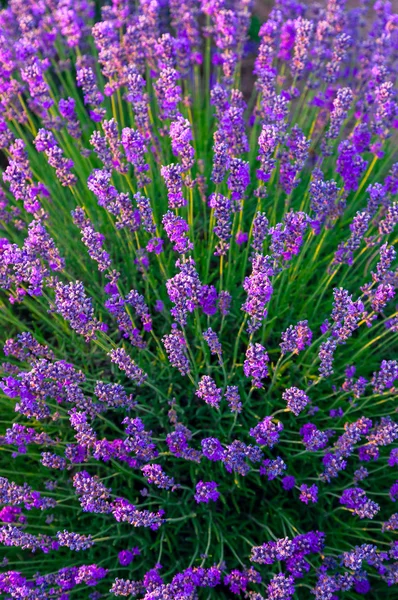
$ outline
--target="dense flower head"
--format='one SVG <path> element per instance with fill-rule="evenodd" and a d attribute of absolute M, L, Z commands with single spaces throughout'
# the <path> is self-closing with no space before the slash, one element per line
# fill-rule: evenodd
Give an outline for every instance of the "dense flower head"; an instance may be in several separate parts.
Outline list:
<path fill-rule="evenodd" d="M 305 347 L 311 345 L 312 333 L 308 326 L 308 321 L 303 321 L 294 326 L 290 325 L 286 331 L 282 333 L 282 341 L 280 345 L 282 353 L 285 354 L 292 352 L 297 354 L 305 349 Z"/>
<path fill-rule="evenodd" d="M 186 350 L 186 342 L 182 332 L 178 328 L 176 324 L 173 324 L 171 332 L 163 337 L 163 342 L 171 365 L 179 370 L 182 375 L 185 375 L 190 372 L 190 365 Z"/>
<path fill-rule="evenodd" d="M 92 339 L 97 336 L 97 331 L 101 330 L 102 326 L 95 317 L 91 298 L 87 297 L 82 282 L 77 282 L 65 285 L 58 281 L 55 287 L 55 310 L 70 322 L 70 326 L 78 333 L 85 337 L 86 341 Z"/>
<path fill-rule="evenodd" d="M 102 249 L 102 246 L 104 241 L 104 237 L 101 233 L 96 232 L 89 220 L 86 217 L 83 209 L 79 207 L 74 211 L 72 211 L 73 222 L 79 227 L 82 235 L 82 240 L 88 250 L 90 257 L 98 263 L 98 267 L 100 271 L 105 271 L 110 267 L 111 263 L 110 255 Z"/>
<path fill-rule="evenodd" d="M 243 407 L 240 396 L 239 391 L 237 386 L 227 386 L 225 393 L 225 398 L 227 401 L 231 412 L 235 413 L 239 413 L 242 411 Z"/>
<path fill-rule="evenodd" d="M 306 393 L 298 388 L 293 387 L 288 389 L 284 392 L 282 396 L 287 404 L 287 408 L 293 412 L 297 416 L 302 412 L 310 401 L 310 400 Z"/>
<path fill-rule="evenodd" d="M 278 443 L 279 439 L 279 435 L 283 428 L 283 424 L 279 421 L 274 422 L 272 417 L 267 417 L 259 423 L 253 428 L 250 431 L 250 435 L 255 438 L 256 442 L 261 445 L 266 445 L 271 448 Z"/>
<path fill-rule="evenodd" d="M 217 438 L 204 438 L 201 442 L 202 449 L 204 456 L 210 460 L 215 461 L 222 460 L 224 455 L 224 451 L 220 442 Z"/>
<path fill-rule="evenodd" d="M 318 500 L 318 487 L 314 484 L 310 486 L 306 484 L 302 484 L 300 487 L 300 499 L 303 503 L 307 504 L 312 503 L 316 503 Z"/>
<path fill-rule="evenodd" d="M 209 201 L 209 205 L 214 211 L 214 217 L 216 221 L 216 224 L 213 231 L 220 240 L 216 247 L 214 254 L 220 256 L 225 255 L 230 247 L 229 240 L 231 236 L 232 221 L 231 217 L 232 213 L 232 208 L 230 199 L 220 194 L 216 193 L 210 196 Z"/>
<path fill-rule="evenodd" d="M 275 460 L 265 459 L 259 469 L 260 475 L 264 475 L 267 476 L 268 480 L 271 481 L 276 478 L 283 474 L 287 467 L 286 463 L 279 456 Z"/>
<path fill-rule="evenodd" d="M 218 355 L 218 356 L 221 361 L 222 351 L 222 347 L 218 337 L 216 333 L 210 328 L 202 334 L 209 347 L 211 353 L 214 354 Z"/>
<path fill-rule="evenodd" d="M 188 313 L 192 313 L 199 302 L 199 296 L 202 291 L 202 286 L 196 268 L 196 262 L 190 257 L 186 260 L 177 260 L 176 267 L 180 270 L 175 276 L 167 281 L 167 291 L 170 299 L 175 305 L 170 312 L 179 324 L 186 325 Z"/>
<path fill-rule="evenodd" d="M 199 385 L 196 394 L 199 398 L 203 399 L 206 403 L 213 407 L 218 408 L 222 397 L 222 389 L 217 387 L 213 379 L 209 376 L 203 376 L 199 382 Z"/>
<path fill-rule="evenodd" d="M 170 124 L 170 135 L 173 153 L 181 158 L 184 171 L 190 169 L 194 163 L 194 148 L 189 144 L 192 140 L 191 122 L 180 115 L 178 115 L 175 121 Z"/>
<path fill-rule="evenodd" d="M 245 278 L 243 285 L 244 289 L 247 293 L 247 299 L 242 306 L 242 310 L 246 312 L 249 316 L 248 332 L 251 333 L 259 329 L 263 321 L 267 316 L 268 310 L 267 305 L 272 296 L 273 290 L 270 278 L 274 273 L 269 257 L 260 254 L 256 254 L 252 262 L 252 272 L 250 276 Z"/>
<path fill-rule="evenodd" d="M 193 248 L 193 244 L 186 235 L 189 230 L 189 226 L 183 218 L 175 215 L 169 210 L 163 217 L 162 221 L 166 232 L 171 242 L 174 243 L 173 249 L 183 255 Z"/>
<path fill-rule="evenodd" d="M 195 499 L 197 503 L 207 503 L 211 501 L 215 501 L 219 498 L 219 493 L 217 490 L 218 484 L 215 482 L 207 482 L 199 481 L 196 485 Z"/>
<path fill-rule="evenodd" d="M 53 133 L 45 129 L 40 129 L 34 141 L 34 143 L 38 152 L 43 152 L 46 154 L 49 164 L 55 169 L 56 175 L 62 186 L 73 186 L 77 180 L 75 175 L 70 172 L 74 164 L 73 160 L 65 158 L 63 155 L 62 149 L 58 146 Z"/>
<path fill-rule="evenodd" d="M 397 286 L 398 166 L 395 155 L 398 131 L 398 19 L 394 2 L 349 2 L 342 0 L 256 2 L 252 0 L 108 0 L 41 0 L 37 2 L 10 0 L 0 11 L 0 319 L 3 353 L 0 370 L 0 547 L 0 597 L 22 600 L 122 597 L 143 600 L 187 600 L 231 598 L 280 600 L 395 597 L 398 583 L 397 503 L 398 421 L 396 417 L 398 325 Z"/>
<path fill-rule="evenodd" d="M 249 346 L 246 352 L 246 359 L 243 366 L 245 377 L 252 377 L 252 386 L 258 388 L 262 388 L 263 384 L 262 379 L 268 377 L 269 373 L 268 367 L 269 357 L 264 347 L 261 344 L 257 343 Z"/>
<path fill-rule="evenodd" d="M 172 489 L 172 491 L 177 488 L 172 477 L 167 476 L 163 471 L 161 465 L 155 464 L 148 464 L 141 469 L 145 477 L 149 483 L 153 484 L 162 489 Z"/>
<path fill-rule="evenodd" d="M 134 361 L 126 352 L 123 348 L 119 348 L 112 350 L 109 354 L 111 361 L 117 365 L 121 370 L 125 372 L 128 378 L 132 380 L 137 382 L 137 385 L 141 385 L 147 377 L 147 375 L 140 367 L 136 365 Z"/>
<path fill-rule="evenodd" d="M 344 491 L 340 499 L 340 503 L 346 506 L 362 519 L 366 518 L 371 519 L 379 512 L 380 506 L 375 502 L 367 498 L 365 491 L 358 487 L 356 488 L 349 488 Z"/>

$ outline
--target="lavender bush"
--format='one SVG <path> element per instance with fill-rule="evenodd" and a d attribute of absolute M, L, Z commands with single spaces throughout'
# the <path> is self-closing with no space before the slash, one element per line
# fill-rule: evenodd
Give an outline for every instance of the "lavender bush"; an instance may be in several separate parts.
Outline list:
<path fill-rule="evenodd" d="M 396 404 L 398 373 L 398 308 L 394 301 L 398 278 L 395 248 L 398 218 L 397 100 L 398 18 L 388 0 L 364 1 L 346 9 L 344 0 L 300 3 L 293 0 L 277 0 L 267 21 L 259 23 L 250 0 L 114 0 L 103 7 L 88 0 L 11 0 L 0 13 L 0 131 L 1 159 L 0 320 L 3 339 L 1 394 L 0 542 L 2 546 L 0 596 L 23 600 L 127 597 L 147 600 L 244 599 L 253 600 L 396 598 L 398 578 L 398 424 Z"/>

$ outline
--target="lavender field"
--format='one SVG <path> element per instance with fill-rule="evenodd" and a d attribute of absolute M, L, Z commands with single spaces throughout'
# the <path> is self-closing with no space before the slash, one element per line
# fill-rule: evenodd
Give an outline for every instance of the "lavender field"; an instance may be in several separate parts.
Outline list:
<path fill-rule="evenodd" d="M 393 600 L 398 598 L 398 266 L 395 247 L 398 235 L 398 7 L 386 0 L 349 2 L 342 0 L 258 2 L 243 0 L 10 0 L 0 11 L 0 340 L 0 598 L 23 600 L 96 600 L 120 597 L 142 600 Z"/>

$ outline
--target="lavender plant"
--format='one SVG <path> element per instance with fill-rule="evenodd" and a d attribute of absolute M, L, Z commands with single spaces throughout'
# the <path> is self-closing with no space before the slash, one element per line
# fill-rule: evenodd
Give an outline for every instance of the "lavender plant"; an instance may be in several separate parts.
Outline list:
<path fill-rule="evenodd" d="M 257 17 L 251 0 L 114 0 L 101 6 L 89 0 L 11 0 L 0 12 L 0 137 L 2 177 L 0 191 L 0 318 L 2 334 L 0 503 L 1 597 L 23 600 L 127 597 L 148 600 L 244 599 L 253 600 L 396 598 L 398 579 L 398 476 L 398 421 L 396 414 L 398 359 L 397 261 L 398 185 L 397 131 L 398 19 L 389 1 L 361 1 L 355 8 L 340 0 L 315 3 L 278 0 L 264 23 Z"/>

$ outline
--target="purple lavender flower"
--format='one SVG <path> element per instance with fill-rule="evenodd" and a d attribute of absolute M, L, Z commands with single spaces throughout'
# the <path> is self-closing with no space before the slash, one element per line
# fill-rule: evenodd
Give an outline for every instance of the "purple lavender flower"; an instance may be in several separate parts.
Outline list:
<path fill-rule="evenodd" d="M 207 482 L 199 481 L 196 485 L 196 492 L 194 497 L 197 503 L 208 503 L 213 500 L 214 502 L 218 499 L 220 494 L 217 490 L 218 484 L 215 482 Z"/>
<path fill-rule="evenodd" d="M 147 149 L 145 139 L 140 132 L 130 128 L 124 128 L 122 131 L 121 141 L 128 161 L 133 164 L 139 187 L 141 188 L 150 183 L 150 178 L 145 173 L 149 170 L 149 166 L 146 160 L 145 153 L 146 155 Z"/>
<path fill-rule="evenodd" d="M 282 341 L 280 345 L 281 349 L 283 355 L 290 353 L 298 354 L 305 349 L 305 347 L 311 345 L 312 337 L 312 332 L 308 325 L 308 320 L 298 322 L 296 326 L 290 325 L 285 332 L 282 333 Z"/>
<path fill-rule="evenodd" d="M 91 536 L 87 536 L 80 534 L 75 533 L 64 530 L 57 533 L 56 537 L 58 542 L 60 546 L 65 546 L 72 550 L 77 551 L 86 550 L 91 547 L 94 543 Z"/>
<path fill-rule="evenodd" d="M 235 241 L 238 246 L 245 245 L 248 240 L 248 233 L 240 231 L 236 234 L 235 239 Z"/>
<path fill-rule="evenodd" d="M 84 210 L 79 207 L 72 211 L 73 222 L 80 228 L 82 235 L 82 240 L 88 250 L 90 257 L 98 263 L 98 267 L 100 271 L 107 270 L 111 264 L 111 260 L 109 254 L 101 248 L 105 239 L 102 234 L 96 232 L 89 219 L 86 218 Z"/>
<path fill-rule="evenodd" d="M 156 513 L 145 510 L 139 510 L 133 505 L 123 498 L 117 498 L 112 506 L 112 513 L 117 522 L 126 522 L 135 527 L 147 527 L 154 531 L 160 528 L 164 521 L 164 511 L 160 510 Z"/>
<path fill-rule="evenodd" d="M 153 460 L 158 456 L 155 443 L 152 441 L 151 432 L 146 431 L 144 424 L 140 418 L 133 419 L 127 416 L 122 422 L 125 427 L 125 431 L 128 437 L 123 444 L 126 450 L 135 454 L 138 460 L 137 465 Z M 151 469 L 149 469 L 149 478 L 151 475 Z M 155 474 L 156 469 L 154 469 L 152 474 Z"/>
<path fill-rule="evenodd" d="M 134 557 L 140 555 L 140 550 L 137 548 L 139 547 L 135 547 L 130 550 L 129 549 L 120 551 L 118 554 L 118 559 L 119 563 L 123 566 L 129 566 L 132 562 L 134 559 Z"/>
<path fill-rule="evenodd" d="M 300 75 L 304 69 L 307 58 L 310 40 L 313 30 L 313 24 L 310 20 L 305 19 L 300 16 L 294 21 L 295 29 L 295 35 L 294 54 L 292 62 L 292 72 L 296 77 Z"/>
<path fill-rule="evenodd" d="M 77 69 L 77 75 L 76 79 L 78 87 L 82 87 L 84 98 L 84 103 L 92 107 L 89 112 L 91 119 L 96 122 L 100 122 L 105 114 L 105 109 L 100 107 L 103 100 L 103 95 L 98 89 L 96 78 L 93 71 L 90 67 L 81 67 Z"/>
<path fill-rule="evenodd" d="M 282 398 L 286 401 L 288 409 L 296 416 L 300 414 L 310 402 L 309 398 L 305 392 L 295 387 L 290 387 L 282 394 Z"/>
<path fill-rule="evenodd" d="M 152 318 L 149 312 L 149 309 L 142 294 L 139 294 L 137 290 L 132 290 L 126 295 L 125 302 L 131 306 L 132 306 L 135 312 L 140 318 L 143 325 L 143 329 L 147 332 L 152 330 Z"/>
<path fill-rule="evenodd" d="M 283 425 L 280 421 L 276 421 L 271 418 L 273 417 L 266 417 L 249 431 L 250 435 L 254 438 L 259 445 L 265 445 L 271 448 L 277 444 L 279 440 L 279 435 L 282 430 L 283 432 Z"/>
<path fill-rule="evenodd" d="M 170 299 L 175 305 L 170 312 L 179 324 L 183 326 L 187 324 L 187 317 L 188 313 L 192 312 L 199 302 L 199 298 L 202 288 L 198 274 L 195 268 L 195 262 L 190 256 L 186 261 L 177 260 L 176 265 L 180 272 L 166 282 L 167 291 Z"/>
<path fill-rule="evenodd" d="M 235 211 L 239 211 L 242 209 L 241 202 L 244 198 L 245 191 L 250 182 L 250 166 L 248 162 L 233 157 L 230 162 L 229 169 L 230 173 L 227 184 L 231 194 L 231 198 L 234 204 L 233 205 Z"/>
<path fill-rule="evenodd" d="M 207 343 L 212 354 L 218 355 L 219 361 L 222 362 L 222 347 L 217 335 L 210 327 L 208 330 L 203 333 L 203 337 Z"/>
<path fill-rule="evenodd" d="M 176 117 L 177 109 L 178 105 L 181 100 L 182 91 L 180 85 L 178 84 L 179 76 L 176 70 L 171 67 L 165 67 L 160 72 L 159 78 L 154 85 L 160 111 L 160 116 L 163 120 L 168 119 L 172 119 Z"/>
<path fill-rule="evenodd" d="M 265 123 L 263 127 L 258 139 L 259 149 L 259 153 L 258 160 L 260 161 L 261 167 L 257 172 L 257 176 L 259 180 L 265 183 L 269 180 L 276 164 L 276 160 L 273 157 L 275 151 L 278 145 L 283 139 L 283 131 L 280 125 L 269 124 Z"/>
<path fill-rule="evenodd" d="M 83 565 L 78 568 L 78 572 L 76 576 L 76 584 L 82 583 L 84 582 L 88 586 L 96 586 L 99 580 L 103 579 L 107 575 L 108 570 L 102 567 L 93 564 L 91 565 Z"/>
<path fill-rule="evenodd" d="M 65 470 L 67 464 L 66 459 L 56 454 L 48 452 L 43 452 L 42 454 L 41 463 L 45 466 L 49 468 L 61 470 Z"/>
<path fill-rule="evenodd" d="M 163 217 L 162 221 L 168 236 L 171 242 L 174 243 L 173 250 L 183 255 L 193 249 L 193 245 L 186 234 L 189 232 L 189 226 L 183 218 L 175 215 L 172 211 L 168 211 Z"/>
<path fill-rule="evenodd" d="M 75 110 L 75 100 L 69 96 L 67 99 L 60 99 L 58 105 L 59 111 L 61 115 L 65 120 L 68 133 L 75 139 L 79 139 L 81 135 L 81 130 L 79 122 Z"/>
<path fill-rule="evenodd" d="M 91 298 L 87 297 L 82 283 L 78 281 L 74 283 L 66 284 L 59 282 L 55 285 L 55 311 L 62 315 L 69 322 L 71 327 L 78 333 L 84 336 L 87 341 L 97 338 L 97 332 L 103 330 L 103 325 L 94 316 L 94 311 Z"/>
<path fill-rule="evenodd" d="M 369 472 L 368 471 L 365 467 L 362 466 L 354 472 L 354 477 L 353 479 L 355 484 L 356 484 L 360 481 L 362 481 L 368 477 L 369 476 Z"/>
<path fill-rule="evenodd" d="M 150 464 L 142 467 L 141 469 L 148 483 L 156 485 L 157 488 L 169 490 L 170 489 L 173 491 L 179 487 L 174 483 L 174 478 L 167 476 L 163 471 L 161 465 L 157 464 Z"/>
<path fill-rule="evenodd" d="M 394 513 L 388 520 L 388 521 L 384 522 L 382 528 L 382 532 L 389 531 L 394 531 L 398 530 L 398 513 Z"/>
<path fill-rule="evenodd" d="M 262 476 L 266 475 L 269 481 L 273 480 L 282 475 L 282 473 L 286 470 L 287 466 L 281 457 L 277 457 L 275 460 L 265 459 L 260 467 L 259 471 Z"/>
<path fill-rule="evenodd" d="M 267 363 L 269 362 L 269 357 L 264 347 L 260 343 L 250 344 L 246 352 L 246 359 L 244 362 L 243 368 L 245 376 L 252 378 L 252 387 L 261 388 L 263 387 L 262 379 L 269 376 L 269 372 Z"/>
<path fill-rule="evenodd" d="M 270 247 L 274 261 L 282 262 L 291 260 L 293 256 L 298 254 L 302 245 L 305 231 L 309 222 L 309 217 L 303 212 L 296 212 L 291 211 L 283 216 L 283 223 L 279 223 L 274 227 L 270 229 L 272 241 Z"/>
<path fill-rule="evenodd" d="M 220 184 L 223 180 L 228 169 L 230 164 L 230 158 L 228 152 L 228 145 L 225 140 L 222 131 L 216 130 L 214 134 L 214 142 L 213 149 L 214 153 L 213 158 L 213 166 L 211 178 L 215 184 Z"/>
<path fill-rule="evenodd" d="M 206 403 L 215 408 L 219 408 L 222 396 L 222 392 L 221 388 L 217 388 L 215 383 L 213 379 L 209 376 L 205 375 L 200 379 L 197 391 L 195 393 L 199 398 L 203 399 Z"/>
<path fill-rule="evenodd" d="M 380 235 L 387 235 L 392 232 L 394 228 L 398 222 L 398 202 L 393 202 L 388 208 L 385 217 L 380 222 L 379 227 L 379 231 Z"/>
<path fill-rule="evenodd" d="M 287 576 L 282 573 L 276 575 L 272 578 L 270 583 L 267 587 L 268 595 L 269 600 L 290 600 L 295 592 L 294 579 L 291 575 Z"/>
<path fill-rule="evenodd" d="M 214 211 L 214 216 L 216 220 L 216 224 L 213 230 L 220 241 L 217 245 L 214 254 L 217 256 L 221 256 L 226 255 L 230 246 L 230 242 L 232 226 L 231 213 L 232 215 L 231 201 L 226 197 L 220 194 L 216 193 L 210 196 L 209 201 L 209 205 Z"/>
<path fill-rule="evenodd" d="M 328 434 L 325 432 L 317 429 L 315 425 L 311 423 L 306 423 L 300 430 L 300 434 L 303 438 L 303 442 L 305 445 L 307 450 L 311 451 L 315 451 L 321 449 L 325 447 L 328 441 Z"/>
<path fill-rule="evenodd" d="M 230 312 L 231 298 L 230 292 L 223 290 L 219 293 L 218 302 L 218 307 L 223 317 L 227 316 Z"/>
<path fill-rule="evenodd" d="M 263 456 L 261 450 L 258 446 L 249 446 L 238 440 L 234 440 L 233 443 L 227 446 L 223 454 L 222 461 L 224 464 L 226 470 L 230 473 L 234 472 L 239 474 L 245 476 L 249 473 L 251 468 L 247 462 L 247 458 L 252 462 L 260 462 Z"/>
<path fill-rule="evenodd" d="M 137 385 L 141 385 L 146 381 L 147 375 L 134 361 L 131 357 L 127 355 L 126 351 L 122 348 L 117 348 L 112 350 L 109 354 L 112 362 L 116 364 L 119 368 L 125 372 L 127 377 L 132 380 L 136 382 Z"/>
<path fill-rule="evenodd" d="M 139 594 L 144 592 L 144 588 L 141 581 L 134 582 L 127 579 L 115 578 L 115 579 L 109 592 L 116 596 L 127 596 L 132 595 L 133 597 Z"/>
<path fill-rule="evenodd" d="M 73 161 L 64 157 L 62 150 L 58 145 L 53 134 L 45 129 L 40 129 L 34 141 L 34 143 L 38 152 L 45 152 L 49 163 L 56 171 L 56 175 L 62 186 L 71 186 L 75 185 L 77 180 L 76 176 L 71 173 L 71 170 L 74 165 Z"/>
<path fill-rule="evenodd" d="M 394 381 L 398 379 L 398 361 L 392 360 L 389 361 L 383 360 L 380 367 L 379 371 L 374 373 L 371 382 L 372 387 L 373 385 L 373 392 L 379 394 L 383 393 L 386 389 L 389 390 L 394 387 Z"/>
<path fill-rule="evenodd" d="M 224 451 L 220 442 L 217 438 L 206 438 L 201 441 L 201 444 L 203 453 L 209 460 L 216 461 L 223 460 L 224 455 Z"/>
<path fill-rule="evenodd" d="M 169 164 L 171 165 L 161 167 L 161 174 L 164 179 L 168 192 L 169 208 L 174 209 L 187 205 L 187 201 L 183 196 L 182 190 L 183 186 L 182 173 L 182 167 L 177 164 Z"/>
<path fill-rule="evenodd" d="M 265 213 L 257 212 L 253 220 L 252 242 L 251 244 L 256 253 L 262 254 L 264 241 L 268 232 L 268 227 L 269 223 Z"/>
<path fill-rule="evenodd" d="M 133 196 L 137 204 L 141 219 L 142 224 L 145 230 L 152 235 L 156 233 L 156 225 L 154 221 L 153 212 L 151 206 L 150 200 L 142 195 L 139 192 Z"/>
<path fill-rule="evenodd" d="M 247 301 L 242 305 L 242 309 L 249 315 L 248 332 L 251 333 L 255 331 L 260 327 L 263 320 L 267 315 L 267 304 L 272 296 L 273 290 L 271 283 L 270 278 L 274 273 L 270 263 L 270 257 L 265 257 L 256 253 L 252 263 L 252 274 L 243 281 L 243 287 L 247 294 Z"/>
<path fill-rule="evenodd" d="M 337 92 L 336 97 L 333 102 L 333 109 L 330 116 L 330 125 L 327 134 L 327 138 L 334 139 L 338 137 L 341 127 L 348 114 L 353 98 L 352 90 L 349 88 L 340 88 Z"/>
<path fill-rule="evenodd" d="M 102 163 L 105 168 L 112 172 L 113 168 L 112 154 L 109 148 L 105 137 L 101 135 L 100 131 L 94 131 L 90 138 L 90 142 L 97 156 Z"/>
<path fill-rule="evenodd" d="M 355 190 L 358 188 L 360 178 L 365 170 L 367 163 L 355 150 L 355 149 L 349 140 L 343 140 L 338 147 L 338 155 L 336 169 L 343 179 L 344 185 L 346 191 Z"/>
<path fill-rule="evenodd" d="M 319 368 L 319 372 L 322 377 L 327 377 L 333 374 L 333 367 L 334 353 L 337 347 L 337 341 L 331 338 L 330 338 L 321 344 L 319 352 L 319 356 L 321 363 Z"/>
<path fill-rule="evenodd" d="M 73 476 L 73 485 L 79 498 L 83 511 L 97 513 L 110 513 L 112 509 L 111 505 L 109 501 L 110 497 L 110 490 L 103 485 L 97 476 L 91 476 L 85 471 L 80 471 Z"/>
<path fill-rule="evenodd" d="M 288 491 L 294 488 L 295 486 L 295 478 L 296 477 L 287 475 L 288 476 L 283 477 L 282 480 L 282 486 L 284 490 Z"/>
<path fill-rule="evenodd" d="M 179 156 L 181 159 L 183 171 L 189 170 L 194 165 L 194 150 L 190 143 L 192 140 L 192 136 L 191 125 L 189 121 L 178 114 L 176 120 L 171 122 L 170 127 L 170 135 L 173 152 L 175 156 Z"/>
<path fill-rule="evenodd" d="M 394 465 L 398 464 L 398 448 L 391 450 L 391 452 L 388 461 L 389 466 L 396 466 Z"/>
<path fill-rule="evenodd" d="M 300 501 L 308 505 L 309 502 L 313 503 L 317 503 L 318 499 L 318 488 L 315 484 L 311 486 L 307 486 L 306 484 L 302 484 L 300 487 Z"/>
<path fill-rule="evenodd" d="M 225 398 L 227 401 L 231 412 L 236 413 L 241 413 L 243 406 L 240 398 L 239 391 L 237 386 L 227 386 L 225 394 Z"/>
<path fill-rule="evenodd" d="M 353 264 L 354 253 L 360 246 L 365 234 L 368 229 L 371 219 L 371 215 L 366 211 L 358 211 L 352 221 L 350 225 L 351 234 L 349 239 L 345 242 L 340 243 L 335 254 L 334 260 L 334 264 L 345 263 L 349 265 Z"/>
<path fill-rule="evenodd" d="M 325 181 L 322 171 L 316 168 L 312 173 L 312 178 L 309 189 L 311 205 L 311 209 L 314 213 L 314 217 L 311 221 L 311 226 L 316 234 L 319 234 L 323 225 L 330 226 L 342 213 L 345 207 L 344 195 L 339 200 L 339 188 L 334 180 Z"/>
<path fill-rule="evenodd" d="M 178 330 L 177 325 L 173 323 L 171 332 L 163 337 L 163 342 L 170 361 L 171 365 L 179 370 L 182 375 L 187 375 L 190 371 L 190 365 L 186 350 L 186 342 L 182 332 Z"/>
<path fill-rule="evenodd" d="M 380 506 L 366 497 L 365 491 L 358 487 L 354 488 L 345 489 L 340 499 L 340 503 L 346 506 L 362 519 L 367 518 L 371 519 L 380 511 Z"/>

